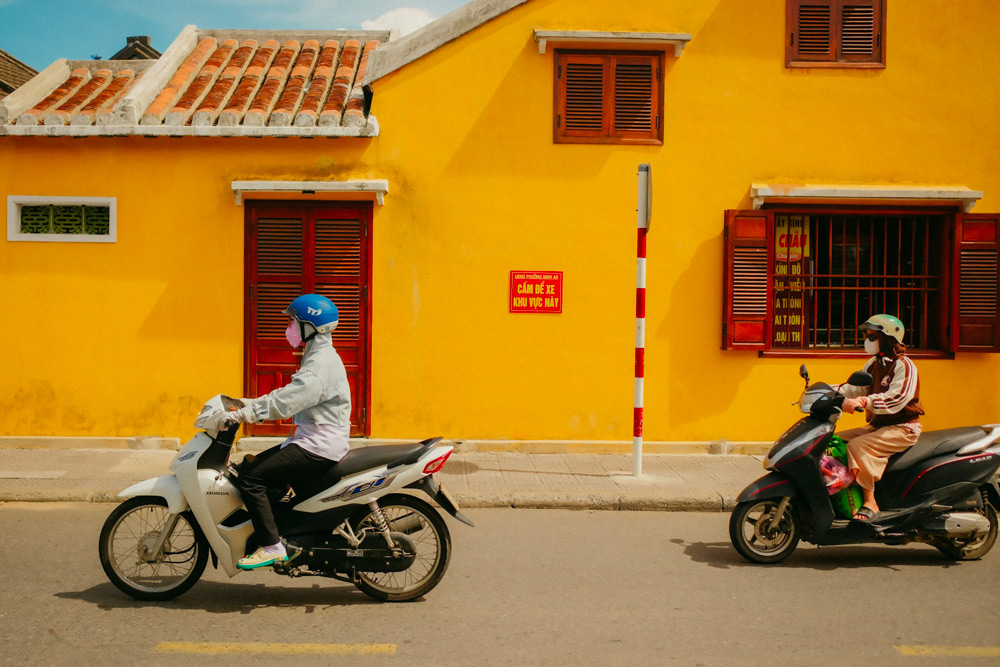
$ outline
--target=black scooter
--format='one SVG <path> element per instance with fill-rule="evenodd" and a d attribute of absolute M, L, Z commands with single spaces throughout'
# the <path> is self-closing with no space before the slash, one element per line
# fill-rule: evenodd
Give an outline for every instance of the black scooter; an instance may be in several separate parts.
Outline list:
<path fill-rule="evenodd" d="M 915 445 L 891 457 L 881 480 L 875 485 L 875 497 L 881 511 L 869 522 L 837 517 L 819 465 L 841 416 L 844 396 L 825 383 L 809 384 L 808 372 L 804 364 L 799 370 L 807 385 L 797 404 L 806 415 L 778 438 L 763 462 L 769 472 L 742 491 L 730 519 L 730 538 L 737 552 L 751 562 L 767 564 L 780 562 L 792 553 L 801 538 L 816 545 L 836 545 L 874 542 L 887 544 L 928 543 L 953 560 L 979 559 L 991 550 L 997 538 L 1000 491 L 997 472 L 1000 467 L 1000 424 L 923 432 Z M 847 382 L 854 386 L 870 386 L 873 378 L 867 373 L 855 372 Z"/>

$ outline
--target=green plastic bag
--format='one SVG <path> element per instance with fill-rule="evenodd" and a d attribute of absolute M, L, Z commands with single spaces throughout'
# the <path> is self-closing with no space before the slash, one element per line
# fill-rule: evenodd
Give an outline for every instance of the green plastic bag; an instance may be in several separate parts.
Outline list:
<path fill-rule="evenodd" d="M 863 495 L 860 486 L 855 483 L 831 496 L 830 498 L 836 517 L 843 519 L 850 519 L 863 506 Z M 832 435 L 826 450 L 826 454 L 835 458 L 847 466 L 847 442 L 836 435 Z"/>

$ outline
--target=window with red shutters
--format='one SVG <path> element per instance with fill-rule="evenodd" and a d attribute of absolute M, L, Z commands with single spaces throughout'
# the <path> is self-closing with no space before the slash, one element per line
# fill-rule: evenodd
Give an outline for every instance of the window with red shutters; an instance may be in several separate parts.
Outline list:
<path fill-rule="evenodd" d="M 786 19 L 786 67 L 842 67 L 881 68 L 885 66 L 885 22 L 886 0 L 787 0 Z"/>
<path fill-rule="evenodd" d="M 956 235 L 954 268 L 956 273 L 957 301 L 958 306 L 954 315 L 952 328 L 957 334 L 952 341 L 952 349 L 957 350 L 1000 352 L 1000 308 L 998 304 L 998 294 L 1000 287 L 1000 215 L 983 215 L 966 214 L 958 216 Z"/>
<path fill-rule="evenodd" d="M 959 214 L 937 209 L 777 208 L 755 211 L 726 211 L 725 225 L 723 349 L 755 350 L 772 354 L 860 354 L 864 346 L 856 327 L 872 314 L 887 313 L 899 317 L 906 326 L 905 342 L 912 353 L 940 356 L 955 351 L 1000 352 L 1000 215 Z"/>
<path fill-rule="evenodd" d="M 616 53 L 593 51 L 584 52 L 556 50 L 555 59 L 555 98 L 554 139 L 556 143 L 621 143 L 662 144 L 662 129 L 661 112 L 663 101 L 662 74 L 663 53 L 627 52 Z"/>

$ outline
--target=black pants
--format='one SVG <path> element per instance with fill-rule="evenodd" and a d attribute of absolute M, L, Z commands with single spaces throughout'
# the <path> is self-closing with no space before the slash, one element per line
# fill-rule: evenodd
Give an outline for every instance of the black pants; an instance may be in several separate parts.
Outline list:
<path fill-rule="evenodd" d="M 259 544 L 265 546 L 276 544 L 280 538 L 271 506 L 272 496 L 282 497 L 288 485 L 294 485 L 298 481 L 321 474 L 335 462 L 304 450 L 296 444 L 290 444 L 285 447 L 275 446 L 261 453 L 254 462 L 241 465 L 238 478 L 238 485 L 252 522 Z"/>

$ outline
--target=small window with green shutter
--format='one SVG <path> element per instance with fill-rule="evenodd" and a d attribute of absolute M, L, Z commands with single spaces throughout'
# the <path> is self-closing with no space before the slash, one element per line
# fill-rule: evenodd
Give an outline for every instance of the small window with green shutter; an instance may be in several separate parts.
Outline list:
<path fill-rule="evenodd" d="M 628 143 L 661 145 L 663 135 L 661 118 L 663 102 L 662 69 L 663 54 L 645 52 L 557 51 L 555 56 L 554 137 L 555 143 Z"/>
<path fill-rule="evenodd" d="M 112 198 L 98 198 L 8 196 L 7 216 L 8 241 L 102 242 L 116 242 L 116 200 Z"/>

